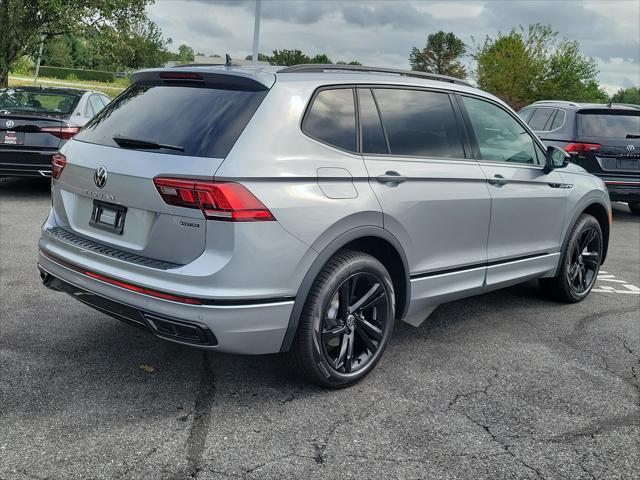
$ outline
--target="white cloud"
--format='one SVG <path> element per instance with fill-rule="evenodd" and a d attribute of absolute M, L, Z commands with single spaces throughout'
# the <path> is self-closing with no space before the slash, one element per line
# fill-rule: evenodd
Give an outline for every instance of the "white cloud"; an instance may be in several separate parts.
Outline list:
<path fill-rule="evenodd" d="M 599 78 L 609 91 L 640 82 L 640 1 L 551 1 L 547 0 L 501 1 L 363 1 L 359 0 L 327 1 L 320 0 L 298 1 L 263 0 L 260 51 L 268 53 L 275 49 L 298 48 L 311 55 L 324 52 L 333 60 L 357 60 L 365 64 L 403 68 L 408 68 L 408 58 L 411 47 L 424 45 L 427 35 L 438 30 L 453 31 L 471 46 L 473 37 L 480 41 L 487 35 L 494 36 L 500 31 L 505 32 L 516 26 L 539 22 L 550 25 L 564 37 L 579 41 L 584 54 L 596 58 L 601 72 Z M 174 42 L 174 48 L 181 43 L 187 43 L 197 51 L 212 54 L 230 53 L 234 58 L 243 58 L 250 53 L 253 35 L 253 14 L 255 6 L 254 1 L 208 0 L 190 1 L 158 0 L 148 9 L 151 17 Z"/>

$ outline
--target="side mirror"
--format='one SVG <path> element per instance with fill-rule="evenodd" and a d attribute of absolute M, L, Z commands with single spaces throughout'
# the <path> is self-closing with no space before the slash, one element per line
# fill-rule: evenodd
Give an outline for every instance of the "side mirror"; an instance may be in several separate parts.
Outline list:
<path fill-rule="evenodd" d="M 552 146 L 548 146 L 546 151 L 544 172 L 548 174 L 553 170 L 557 168 L 561 168 L 566 166 L 569 162 L 570 156 L 566 151 L 558 147 Z"/>

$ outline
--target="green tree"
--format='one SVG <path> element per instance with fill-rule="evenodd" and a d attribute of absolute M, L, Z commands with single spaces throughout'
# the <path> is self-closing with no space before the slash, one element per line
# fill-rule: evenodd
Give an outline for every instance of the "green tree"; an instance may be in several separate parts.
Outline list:
<path fill-rule="evenodd" d="M 317 55 L 311 58 L 310 59 L 308 63 L 323 64 L 331 64 L 333 63 L 329 57 L 325 54 L 317 54 Z"/>
<path fill-rule="evenodd" d="M 87 28 L 101 29 L 110 27 L 121 31 L 133 23 L 147 18 L 145 7 L 154 0 L 0 0 L 0 88 L 7 85 L 9 71 L 13 62 L 22 55 L 35 53 L 40 42 L 59 35 L 70 34 L 81 36 Z"/>
<path fill-rule="evenodd" d="M 297 49 L 291 50 L 283 49 L 285 50 L 274 50 L 270 62 L 272 65 L 287 66 L 310 63 L 311 60 L 310 57 L 305 54 L 301 51 Z"/>
<path fill-rule="evenodd" d="M 45 65 L 60 67 L 75 67 L 71 42 L 68 36 L 60 36 L 49 39 L 45 44 L 43 50 L 42 63 Z"/>
<path fill-rule="evenodd" d="M 462 79 L 466 78 L 466 70 L 459 60 L 466 52 L 466 47 L 463 41 L 457 37 L 454 33 L 450 32 L 439 31 L 438 33 L 428 35 L 427 42 L 424 48 L 421 50 L 416 47 L 412 48 L 409 58 L 412 70 L 454 76 Z"/>
<path fill-rule="evenodd" d="M 185 64 L 193 61 L 195 57 L 194 56 L 194 49 L 189 46 L 185 44 L 181 44 L 178 48 L 178 59 L 181 64 Z"/>
<path fill-rule="evenodd" d="M 340 65 L 362 65 L 360 62 L 356 61 L 344 62 L 346 61 L 339 61 L 335 64 Z"/>
<path fill-rule="evenodd" d="M 572 42 L 565 39 L 558 40 L 558 34 L 548 26 L 534 24 L 525 29 L 521 27 L 512 30 L 506 35 L 500 34 L 494 39 L 487 37 L 482 45 L 476 45 L 473 57 L 477 63 L 475 73 L 479 87 L 492 93 L 501 98 L 514 108 L 519 109 L 534 101 L 544 99 L 601 102 L 606 100 L 606 95 L 597 82 L 598 71 L 594 60 L 582 55 L 578 42 Z"/>
<path fill-rule="evenodd" d="M 614 103 L 622 103 L 640 105 L 640 87 L 629 87 L 631 88 L 622 89 L 618 90 L 615 94 L 611 96 L 610 100 Z"/>

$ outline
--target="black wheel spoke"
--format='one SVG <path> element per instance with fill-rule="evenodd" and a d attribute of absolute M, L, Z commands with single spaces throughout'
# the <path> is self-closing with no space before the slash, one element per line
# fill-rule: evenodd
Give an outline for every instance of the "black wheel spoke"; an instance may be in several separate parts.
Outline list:
<path fill-rule="evenodd" d="M 591 228 L 584 232 L 579 241 L 579 252 L 582 253 L 593 240 L 595 237 L 595 232 L 596 231 Z"/>
<path fill-rule="evenodd" d="M 342 325 L 339 325 L 336 327 L 325 330 L 323 330 L 322 334 L 328 338 L 333 338 L 342 334 L 346 331 L 346 326 Z"/>
<path fill-rule="evenodd" d="M 358 330 L 364 330 L 368 336 L 374 340 L 379 342 L 383 338 L 383 331 L 365 319 L 361 317 L 356 317 L 357 321 Z"/>
<path fill-rule="evenodd" d="M 364 310 L 372 307 L 377 304 L 385 298 L 385 292 L 379 283 L 375 283 L 359 300 L 349 307 L 349 312 L 352 313 L 359 310 Z"/>
<path fill-rule="evenodd" d="M 592 270 L 595 271 L 599 268 L 600 264 L 600 261 L 599 254 L 594 252 L 588 252 L 583 254 L 583 260 L 586 265 Z"/>
<path fill-rule="evenodd" d="M 345 372 L 350 372 L 352 368 L 354 345 L 354 335 L 352 331 L 346 338 L 347 343 L 347 347 L 346 354 L 344 362 Z"/>
<path fill-rule="evenodd" d="M 341 339 L 340 350 L 337 358 L 334 363 L 334 367 L 337 369 L 341 368 L 344 364 L 346 354 L 349 340 L 349 335 L 346 333 L 344 333 Z"/>
<path fill-rule="evenodd" d="M 356 328 L 355 332 L 365 345 L 371 354 L 377 350 L 378 344 L 371 339 L 364 329 L 360 328 Z"/>
<path fill-rule="evenodd" d="M 349 313 L 350 293 L 350 288 L 348 280 L 340 287 L 339 292 L 339 305 L 338 318 L 344 323 Z"/>

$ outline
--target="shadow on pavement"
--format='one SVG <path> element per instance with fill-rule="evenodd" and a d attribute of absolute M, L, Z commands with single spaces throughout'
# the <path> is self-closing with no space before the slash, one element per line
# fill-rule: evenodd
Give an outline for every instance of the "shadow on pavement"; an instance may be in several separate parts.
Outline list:
<path fill-rule="evenodd" d="M 50 178 L 26 177 L 22 178 L 18 177 L 5 177 L 0 179 L 0 198 L 20 197 L 27 198 L 37 198 L 48 197 L 50 194 Z"/>

